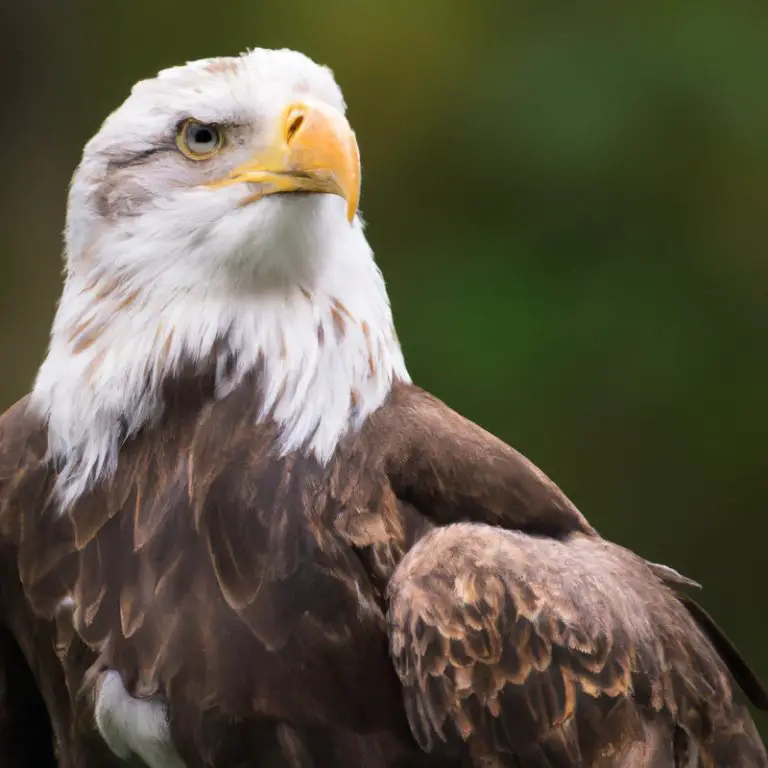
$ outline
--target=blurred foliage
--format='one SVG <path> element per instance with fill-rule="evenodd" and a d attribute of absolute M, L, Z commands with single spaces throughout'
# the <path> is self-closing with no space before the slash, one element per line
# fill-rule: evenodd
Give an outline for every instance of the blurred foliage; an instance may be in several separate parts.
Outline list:
<path fill-rule="evenodd" d="M 704 600 L 762 675 L 768 678 L 768 625 L 759 566 L 768 531 L 768 409 L 768 258 L 768 4 L 737 1 L 551 3 L 489 0 L 220 0 L 81 2 L 74 0 L 1 0 L 0 51 L 4 65 L 3 134 L 5 138 L 0 275 L 0 402 L 8 405 L 28 389 L 42 356 L 60 284 L 60 241 L 66 186 L 83 144 L 136 80 L 181 61 L 259 46 L 297 48 L 332 66 L 345 92 L 364 158 L 364 208 L 369 234 L 388 281 L 400 334 L 415 380 L 519 448 L 558 482 L 605 535 L 705 583 Z"/>

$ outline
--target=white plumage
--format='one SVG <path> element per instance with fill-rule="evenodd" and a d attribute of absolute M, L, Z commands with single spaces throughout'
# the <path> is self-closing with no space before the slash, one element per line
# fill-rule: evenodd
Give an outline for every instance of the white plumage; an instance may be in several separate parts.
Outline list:
<path fill-rule="evenodd" d="M 157 78 L 140 82 L 87 145 L 71 187 L 66 232 L 66 282 L 53 327 L 48 356 L 41 368 L 32 395 L 32 407 L 48 420 L 51 452 L 63 464 L 58 487 L 64 507 L 80 496 L 99 476 L 113 471 L 121 439 L 160 416 L 159 382 L 182 362 L 206 360 L 224 339 L 217 390 L 222 397 L 262 360 L 266 367 L 264 409 L 280 425 L 283 451 L 307 446 L 322 462 L 328 459 L 340 438 L 382 403 L 394 379 L 409 380 L 396 336 L 384 283 L 357 215 L 351 224 L 345 217 L 345 201 L 334 195 L 278 195 L 244 206 L 252 185 L 209 186 L 271 141 L 272 127 L 292 100 L 316 100 L 343 113 L 344 101 L 330 71 L 297 52 L 255 50 L 239 58 L 203 60 L 161 72 Z M 188 118 L 231 127 L 230 144 L 215 159 L 192 163 L 173 147 L 174 129 Z"/>
<path fill-rule="evenodd" d="M 139 755 L 150 768 L 184 768 L 184 763 L 178 755 L 171 740 L 166 705 L 160 698 L 140 699 L 132 697 L 126 690 L 120 676 L 116 671 L 109 670 L 102 673 L 98 682 L 94 711 L 96 726 L 110 749 L 123 760 L 129 759 L 132 754 Z"/>

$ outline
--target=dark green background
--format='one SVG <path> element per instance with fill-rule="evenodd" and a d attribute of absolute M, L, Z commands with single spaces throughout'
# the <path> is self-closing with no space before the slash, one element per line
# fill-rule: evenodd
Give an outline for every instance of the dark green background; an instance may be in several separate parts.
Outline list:
<path fill-rule="evenodd" d="M 41 360 L 60 285 L 60 240 L 67 183 L 83 144 L 136 80 L 181 61 L 259 46 L 297 48 L 333 67 L 347 97 L 364 162 L 363 208 L 370 237 L 388 281 L 401 339 L 416 381 L 526 453 L 562 486 L 603 534 L 705 583 L 703 599 L 763 676 L 768 677 L 768 625 L 764 573 L 768 508 L 768 344 L 768 4 L 761 2 L 515 2 L 511 0 L 221 0 L 77 2 L 73 0 L 0 0 L 2 251 L 0 258 L 0 401 L 5 406 L 27 391 Z"/>

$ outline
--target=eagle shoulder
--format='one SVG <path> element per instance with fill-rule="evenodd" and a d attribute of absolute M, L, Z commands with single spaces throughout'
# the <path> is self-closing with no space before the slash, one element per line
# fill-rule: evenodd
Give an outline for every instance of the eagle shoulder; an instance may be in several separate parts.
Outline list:
<path fill-rule="evenodd" d="M 18 401 L 0 416 L 0 540 L 15 544 L 19 541 L 23 510 L 31 507 L 40 512 L 50 491 L 51 474 L 47 456 L 47 434 L 43 420 L 30 411 L 28 396 Z"/>
<path fill-rule="evenodd" d="M 450 523 L 464 519 L 495 524 L 503 527 L 558 537 L 578 531 L 592 535 L 594 530 L 577 508 L 556 484 L 522 454 L 482 428 L 454 411 L 434 396 L 412 384 L 396 383 L 387 403 L 369 418 L 367 429 L 377 443 L 386 445 L 386 473 L 398 498 L 409 503 L 440 524 Z"/>

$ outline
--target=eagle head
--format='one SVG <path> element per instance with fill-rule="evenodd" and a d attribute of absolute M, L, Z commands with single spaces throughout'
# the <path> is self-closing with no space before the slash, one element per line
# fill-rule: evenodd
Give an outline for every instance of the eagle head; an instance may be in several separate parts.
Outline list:
<path fill-rule="evenodd" d="M 121 442 L 163 415 L 163 384 L 181 370 L 215 370 L 215 397 L 225 397 L 258 367 L 262 418 L 276 422 L 282 451 L 305 450 L 326 461 L 343 435 L 357 427 L 384 400 L 394 380 L 408 377 L 394 329 L 386 290 L 358 215 L 362 167 L 355 135 L 346 118 L 343 95 L 330 70 L 294 51 L 257 49 L 239 56 L 203 60 L 161 71 L 156 77 L 140 81 L 85 147 L 70 188 L 65 237 L 66 276 L 46 358 L 38 374 L 30 404 L 48 424 L 50 450 L 61 466 L 59 490 L 71 501 L 92 482 L 115 467 Z"/>

